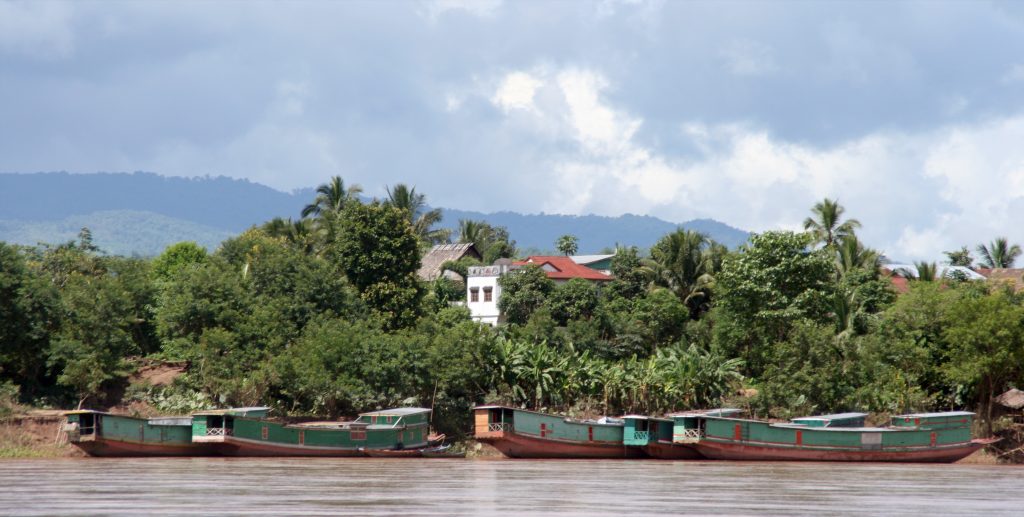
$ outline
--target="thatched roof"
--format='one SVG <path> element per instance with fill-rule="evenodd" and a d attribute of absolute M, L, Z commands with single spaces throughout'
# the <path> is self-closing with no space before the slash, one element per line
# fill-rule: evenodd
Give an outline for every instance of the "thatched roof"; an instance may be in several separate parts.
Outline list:
<path fill-rule="evenodd" d="M 1001 405 L 1013 409 L 1019 409 L 1024 408 L 1024 391 L 1013 388 L 995 398 L 995 401 Z"/>
<path fill-rule="evenodd" d="M 1024 290 L 1024 269 L 1018 268 L 997 268 L 993 269 L 979 270 L 987 278 L 989 282 L 998 283 L 1004 283 L 1012 286 L 1015 291 L 1020 291 Z"/>
<path fill-rule="evenodd" d="M 421 265 L 417 273 L 418 278 L 425 281 L 432 281 L 438 278 L 441 274 L 441 267 L 445 262 L 452 261 L 456 261 L 466 256 L 470 256 L 479 260 L 482 257 L 475 247 L 473 243 L 461 243 L 457 244 L 448 244 L 436 245 L 427 253 L 421 258 Z"/>

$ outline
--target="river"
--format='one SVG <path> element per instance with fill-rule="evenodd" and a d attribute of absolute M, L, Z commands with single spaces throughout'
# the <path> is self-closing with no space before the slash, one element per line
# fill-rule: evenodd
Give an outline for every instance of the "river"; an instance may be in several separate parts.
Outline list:
<path fill-rule="evenodd" d="M 939 515 L 1024 515 L 1024 469 L 1004 466 L 801 463 L 747 463 L 696 461 L 599 461 L 359 459 L 250 459 L 204 458 L 168 459 L 86 459 L 0 461 L 0 514 L 21 515 L 211 515 L 391 515 L 621 515 L 707 514 L 724 515 L 869 515 L 876 514 Z"/>

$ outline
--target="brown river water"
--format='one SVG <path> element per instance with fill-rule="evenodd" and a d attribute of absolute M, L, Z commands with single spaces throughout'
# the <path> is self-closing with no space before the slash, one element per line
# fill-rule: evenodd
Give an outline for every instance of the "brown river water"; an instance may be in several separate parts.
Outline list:
<path fill-rule="evenodd" d="M 808 463 L 746 463 L 698 461 L 588 461 L 388 459 L 237 459 L 215 458 L 158 459 L 87 459 L 0 461 L 0 514 L 9 515 L 387 515 L 610 515 L 662 515 L 685 514 L 716 515 L 1024 515 L 1024 469 L 1016 467 L 969 465 L 908 465 Z"/>

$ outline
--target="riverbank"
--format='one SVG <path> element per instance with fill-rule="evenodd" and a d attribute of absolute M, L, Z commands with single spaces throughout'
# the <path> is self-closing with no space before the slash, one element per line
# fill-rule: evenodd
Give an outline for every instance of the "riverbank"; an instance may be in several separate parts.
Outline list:
<path fill-rule="evenodd" d="M 6 459 L 23 458 L 42 458 L 85 457 L 84 453 L 79 450 L 64 443 L 58 443 L 58 435 L 62 420 L 61 411 L 37 410 L 24 414 L 16 415 L 0 419 L 0 458 Z"/>

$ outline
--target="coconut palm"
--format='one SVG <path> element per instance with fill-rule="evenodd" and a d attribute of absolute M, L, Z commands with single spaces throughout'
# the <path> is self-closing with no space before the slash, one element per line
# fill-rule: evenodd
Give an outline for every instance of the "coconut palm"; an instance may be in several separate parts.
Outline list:
<path fill-rule="evenodd" d="M 565 256 L 568 256 L 576 254 L 578 250 L 578 243 L 579 239 L 575 236 L 570 234 L 566 234 L 559 237 L 556 241 L 556 249 Z"/>
<path fill-rule="evenodd" d="M 408 219 L 422 245 L 427 246 L 447 241 L 450 235 L 450 230 L 442 228 L 436 229 L 432 227 L 442 220 L 442 213 L 440 209 L 425 211 L 427 207 L 425 195 L 416 192 L 415 187 L 411 188 L 404 184 L 400 183 L 387 189 L 389 200 L 387 204 L 406 211 Z"/>
<path fill-rule="evenodd" d="M 987 268 L 1012 268 L 1016 259 L 1021 255 L 1022 251 L 1019 245 L 1009 245 L 1008 241 L 1006 237 L 998 237 L 987 246 L 983 244 L 978 245 L 977 250 L 980 255 L 980 266 Z"/>
<path fill-rule="evenodd" d="M 837 241 L 836 252 L 836 267 L 838 276 L 842 278 L 848 273 L 856 269 L 864 270 L 876 275 L 881 261 L 881 255 L 876 251 L 863 245 L 855 235 L 849 235 Z"/>
<path fill-rule="evenodd" d="M 823 201 L 816 203 L 812 209 L 814 216 L 806 218 L 804 222 L 804 229 L 809 231 L 815 236 L 816 242 L 822 243 L 826 246 L 831 246 L 838 240 L 854 234 L 855 230 L 861 227 L 860 222 L 855 219 L 849 219 L 841 221 L 845 209 L 835 201 L 825 198 Z"/>
<path fill-rule="evenodd" d="M 712 242 L 704 234 L 680 228 L 659 240 L 651 249 L 651 258 L 644 261 L 645 268 L 654 285 L 665 287 L 673 291 L 690 310 L 692 317 L 697 317 L 708 305 L 713 278 L 716 248 L 712 246 Z"/>
<path fill-rule="evenodd" d="M 932 262 L 932 263 L 922 261 L 920 262 L 915 262 L 915 266 L 917 270 L 916 280 L 920 281 L 931 282 L 936 280 L 938 271 L 937 270 L 936 263 Z"/>
<path fill-rule="evenodd" d="M 339 176 L 333 176 L 328 183 L 322 184 L 316 189 L 317 195 L 312 203 L 303 208 L 301 215 L 304 218 L 312 216 L 319 216 L 324 213 L 339 213 L 349 201 L 358 200 L 358 196 L 362 191 L 362 187 L 358 185 L 352 185 L 346 189 L 343 179 Z"/>

